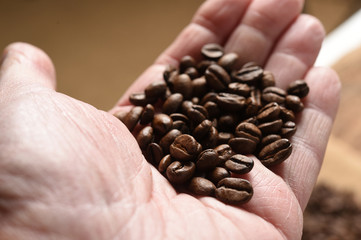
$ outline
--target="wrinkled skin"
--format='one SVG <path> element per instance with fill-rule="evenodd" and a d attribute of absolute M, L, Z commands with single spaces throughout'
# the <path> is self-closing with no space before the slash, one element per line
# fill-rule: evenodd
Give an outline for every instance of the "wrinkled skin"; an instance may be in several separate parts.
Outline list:
<path fill-rule="evenodd" d="M 319 21 L 313 17 L 301 14 L 302 0 L 208 0 L 199 8 L 192 21 L 177 38 L 133 84 L 112 110 L 104 112 L 87 104 L 55 91 L 55 70 L 47 55 L 35 47 L 22 43 L 11 44 L 5 49 L 0 74 L 0 239 L 205 239 L 300 239 L 302 230 L 302 212 L 306 205 L 320 169 L 339 100 L 340 83 L 337 74 L 330 69 L 312 67 L 321 45 L 325 33 Z M 142 91 L 150 81 L 160 79 L 166 64 L 177 64 L 181 57 L 187 54 L 199 57 L 199 48 L 207 42 L 216 42 L 224 45 L 227 52 L 233 51 L 240 54 L 241 62 L 255 61 L 276 75 L 277 86 L 285 88 L 289 82 L 303 77 L 312 89 L 304 102 L 305 108 L 299 117 L 297 133 L 292 138 L 294 148 L 291 157 L 279 166 L 267 169 L 256 160 L 254 168 L 246 177 L 254 185 L 254 195 L 251 201 L 241 206 L 230 206 L 209 197 L 196 197 L 176 192 L 163 176 L 146 162 L 133 136 L 119 120 L 112 116 L 113 112 L 129 110 L 128 93 Z"/>

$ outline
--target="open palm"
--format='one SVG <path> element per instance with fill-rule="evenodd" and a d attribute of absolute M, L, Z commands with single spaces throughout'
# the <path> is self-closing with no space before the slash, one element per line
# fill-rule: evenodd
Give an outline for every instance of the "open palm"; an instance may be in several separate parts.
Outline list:
<path fill-rule="evenodd" d="M 299 15 L 303 4 L 301 0 L 208 0 L 200 8 L 193 19 L 175 41 L 131 87 L 110 112 L 101 111 L 87 104 L 55 91 L 55 71 L 49 58 L 40 50 L 27 44 L 17 43 L 8 46 L 4 53 L 0 75 L 0 239 L 236 239 L 300 239 L 302 230 L 302 212 L 306 205 L 320 168 L 338 103 L 340 86 L 337 75 L 328 68 L 312 68 L 325 34 L 319 22 L 311 16 Z M 291 157 L 281 165 L 268 170 L 256 160 L 253 170 L 247 176 L 254 188 L 254 195 L 251 201 L 240 207 L 226 205 L 211 197 L 198 197 L 177 193 L 164 177 L 145 160 L 133 136 L 127 129 L 112 113 L 129 109 L 128 94 L 142 90 L 152 81 L 161 79 L 166 64 L 177 64 L 182 56 L 189 55 L 199 58 L 199 50 L 204 43 L 215 42 L 225 45 L 225 52 L 238 52 L 241 63 L 255 61 L 274 73 L 277 85 L 284 88 L 291 81 L 302 78 L 308 82 L 311 90 L 305 101 L 305 108 L 298 121 L 298 131 L 292 138 L 294 148 Z"/>

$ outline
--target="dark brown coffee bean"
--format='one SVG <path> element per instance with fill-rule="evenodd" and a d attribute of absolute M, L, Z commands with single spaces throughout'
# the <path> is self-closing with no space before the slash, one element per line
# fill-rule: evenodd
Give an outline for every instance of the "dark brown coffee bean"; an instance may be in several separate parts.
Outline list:
<path fill-rule="evenodd" d="M 245 111 L 247 116 L 252 116 L 256 115 L 258 111 L 261 107 L 262 106 L 261 97 L 261 93 L 259 89 L 255 89 L 251 91 L 250 97 L 247 98 L 246 103 L 246 111 Z"/>
<path fill-rule="evenodd" d="M 238 112 L 242 110 L 245 106 L 246 104 L 245 98 L 242 96 L 236 94 L 226 93 L 219 93 L 217 96 L 217 103 L 220 108 L 226 111 L 231 112 Z"/>
<path fill-rule="evenodd" d="M 279 104 L 281 104 L 285 102 L 286 91 L 283 90 L 283 89 L 276 87 L 266 87 L 262 92 L 262 100 L 266 102 L 266 103 L 275 102 Z"/>
<path fill-rule="evenodd" d="M 181 112 L 186 115 L 187 115 L 188 110 L 194 105 L 191 101 L 187 100 L 186 100 L 182 102 L 181 107 Z"/>
<path fill-rule="evenodd" d="M 301 112 L 304 108 L 304 106 L 299 97 L 295 95 L 287 95 L 285 99 L 285 104 L 287 108 L 297 113 L 297 112 Z"/>
<path fill-rule="evenodd" d="M 235 154 L 231 147 L 227 144 L 221 144 L 214 148 L 214 149 L 217 153 L 219 157 L 220 163 L 221 164 L 225 162 L 227 160 L 233 155 Z"/>
<path fill-rule="evenodd" d="M 155 115 L 152 122 L 152 126 L 156 134 L 163 135 L 167 133 L 172 127 L 173 121 L 168 115 L 161 113 Z"/>
<path fill-rule="evenodd" d="M 196 177 L 192 178 L 188 186 L 188 188 L 191 193 L 203 196 L 210 196 L 214 195 L 214 190 L 215 192 L 216 187 L 212 182 L 207 179 L 200 177 Z"/>
<path fill-rule="evenodd" d="M 283 124 L 282 120 L 280 119 L 275 120 L 270 122 L 263 123 L 259 125 L 258 126 L 258 127 L 261 131 L 263 135 L 266 135 L 276 133 L 280 130 Z"/>
<path fill-rule="evenodd" d="M 183 133 L 181 134 L 189 134 L 190 132 L 190 130 L 188 126 L 185 122 L 180 120 L 175 120 L 177 121 L 173 121 L 172 129 L 177 129 Z"/>
<path fill-rule="evenodd" d="M 198 78 L 196 77 L 200 77 L 199 76 L 198 70 L 194 67 L 190 67 L 188 68 L 183 72 L 188 75 L 192 80 Z"/>
<path fill-rule="evenodd" d="M 217 145 L 226 144 L 228 144 L 229 140 L 233 138 L 235 136 L 231 133 L 227 132 L 219 132 L 218 134 Z"/>
<path fill-rule="evenodd" d="M 192 122 L 196 125 L 197 125 L 208 118 L 208 114 L 206 109 L 203 106 L 199 105 L 193 105 L 188 109 L 187 114 L 187 115 L 191 121 Z"/>
<path fill-rule="evenodd" d="M 250 95 L 251 89 L 247 84 L 237 82 L 233 82 L 228 85 L 228 91 L 231 93 L 239 95 L 244 97 L 248 97 Z"/>
<path fill-rule="evenodd" d="M 192 82 L 193 94 L 193 96 L 200 97 L 202 97 L 209 91 L 206 80 L 204 76 L 202 76 L 202 77 L 194 79 Z"/>
<path fill-rule="evenodd" d="M 197 66 L 196 65 L 196 62 L 194 58 L 191 56 L 187 55 L 183 57 L 182 57 L 180 61 L 179 68 L 181 73 L 184 73 L 186 69 L 193 67 Z"/>
<path fill-rule="evenodd" d="M 129 131 L 133 131 L 134 128 L 140 119 L 141 115 L 143 111 L 143 107 L 139 106 L 136 106 L 132 108 L 125 117 L 124 116 L 123 122 L 125 125 L 129 130 Z"/>
<path fill-rule="evenodd" d="M 146 97 L 145 93 L 132 93 L 134 94 L 130 94 L 129 98 L 129 102 L 136 106 L 144 106 L 150 103 L 152 103 L 156 102 L 157 99 L 155 98 L 150 98 Z"/>
<path fill-rule="evenodd" d="M 219 130 L 221 131 L 232 132 L 233 130 L 236 126 L 239 121 L 239 114 L 227 114 L 220 116 L 218 120 L 218 125 L 217 125 Z"/>
<path fill-rule="evenodd" d="M 217 185 L 217 187 L 215 191 L 215 195 L 217 199 L 228 204 L 243 204 L 247 202 L 252 198 L 253 194 L 253 189 L 249 181 L 239 178 L 233 178 L 229 177 L 231 178 L 225 178 L 219 181 Z"/>
<path fill-rule="evenodd" d="M 179 184 L 184 183 L 191 179 L 194 175 L 196 168 L 194 163 L 190 161 L 186 162 L 174 161 L 168 167 L 166 171 L 166 173 L 168 180 L 172 183 Z"/>
<path fill-rule="evenodd" d="M 263 76 L 261 80 L 261 89 L 263 89 L 269 87 L 275 86 L 275 79 L 273 74 L 271 73 L 273 72 L 268 71 L 264 71 L 263 74 Z"/>
<path fill-rule="evenodd" d="M 267 145 L 280 139 L 281 139 L 281 136 L 277 134 L 271 134 L 269 135 L 268 135 L 262 138 L 260 145 L 261 149 L 262 148 Z"/>
<path fill-rule="evenodd" d="M 281 106 L 280 109 L 280 115 L 281 119 L 285 122 L 289 121 L 293 121 L 294 122 L 296 118 L 295 119 L 295 115 L 293 111 Z"/>
<path fill-rule="evenodd" d="M 166 91 L 167 86 L 165 82 L 163 81 L 155 81 L 157 82 L 153 82 L 146 87 L 144 91 L 145 94 L 147 98 L 158 98 L 163 97 Z"/>
<path fill-rule="evenodd" d="M 283 138 L 288 138 L 288 139 L 292 137 L 296 131 L 297 128 L 295 123 L 291 121 L 289 121 L 284 123 L 281 129 L 281 134 Z"/>
<path fill-rule="evenodd" d="M 254 165 L 252 158 L 239 154 L 235 154 L 237 155 L 234 155 L 228 160 L 224 164 L 227 170 L 231 171 L 233 173 L 239 174 L 243 174 L 247 173 L 251 171 Z"/>
<path fill-rule="evenodd" d="M 136 139 L 140 148 L 144 151 L 153 140 L 154 139 L 153 128 L 150 126 L 146 126 L 139 132 Z"/>
<path fill-rule="evenodd" d="M 210 43 L 205 45 L 204 45 L 201 50 L 201 52 L 204 57 L 205 58 L 211 60 L 215 60 L 215 61 L 222 57 L 224 53 L 223 47 L 216 43 Z"/>
<path fill-rule="evenodd" d="M 221 180 L 224 178 L 230 177 L 231 175 L 231 173 L 226 169 L 222 167 L 217 167 L 207 173 L 207 178 L 215 184 L 216 184 Z"/>
<path fill-rule="evenodd" d="M 218 130 L 216 128 L 212 126 L 210 129 L 210 130 L 206 136 L 200 141 L 201 144 L 203 149 L 212 148 L 213 148 L 217 145 L 218 135 Z"/>
<path fill-rule="evenodd" d="M 234 152 L 241 154 L 250 154 L 254 152 L 257 146 L 257 143 L 254 141 L 248 138 L 240 137 L 235 137 L 231 139 L 230 139 L 228 143 L 231 147 Z"/>
<path fill-rule="evenodd" d="M 155 112 L 155 110 L 153 106 L 154 105 L 148 104 L 144 107 L 142 114 L 141 113 L 140 124 L 145 125 L 149 123 L 153 120 Z"/>
<path fill-rule="evenodd" d="M 255 62 L 251 61 L 246 63 L 240 68 L 246 69 L 244 68 L 253 67 L 259 67 L 259 65 Z"/>
<path fill-rule="evenodd" d="M 159 142 L 159 145 L 162 147 L 164 154 L 168 154 L 169 153 L 169 149 L 170 145 L 174 142 L 175 138 L 181 135 L 183 133 L 179 130 L 177 129 L 173 129 L 171 130 L 163 136 Z"/>
<path fill-rule="evenodd" d="M 259 112 L 257 116 L 257 120 L 260 122 L 264 122 L 273 120 L 278 119 L 281 111 L 280 105 L 275 102 L 271 102 L 263 107 Z"/>
<path fill-rule="evenodd" d="M 190 135 L 186 134 L 181 134 L 183 135 L 178 136 L 170 146 L 170 153 L 173 158 L 180 161 L 189 161 L 195 159 L 199 154 L 202 150 L 202 146 L 195 139 L 195 138 Z"/>
<path fill-rule="evenodd" d="M 182 121 L 186 123 L 189 123 L 189 118 L 185 115 L 181 113 L 173 113 L 169 115 L 171 116 L 169 117 L 171 117 L 173 121 L 178 121 L 178 120 Z"/>
<path fill-rule="evenodd" d="M 256 144 L 258 144 L 262 136 L 262 133 L 260 129 L 255 125 L 251 123 L 246 122 L 242 122 L 236 127 L 235 132 L 235 136 L 252 140 Z"/>
<path fill-rule="evenodd" d="M 173 93 L 175 94 L 170 95 L 165 101 L 162 107 L 162 109 L 163 113 L 167 114 L 171 114 L 172 113 L 177 112 L 177 111 L 180 107 L 183 101 L 183 97 L 182 94 L 178 93 Z"/>
<path fill-rule="evenodd" d="M 224 55 L 218 60 L 218 64 L 223 67 L 226 71 L 231 72 L 235 66 L 238 60 L 238 54 L 234 53 L 229 53 Z"/>
<path fill-rule="evenodd" d="M 212 122 L 209 120 L 207 119 L 198 124 L 196 128 L 194 129 L 192 134 L 195 139 L 199 141 L 201 140 L 209 133 L 212 126 Z"/>
<path fill-rule="evenodd" d="M 309 92 L 309 88 L 307 84 L 304 80 L 297 80 L 291 83 L 290 84 L 287 89 L 288 94 L 295 95 L 301 98 L 303 98 L 307 96 Z"/>
<path fill-rule="evenodd" d="M 263 74 L 263 70 L 261 67 L 257 66 L 251 66 L 247 67 L 242 67 L 240 70 L 233 73 L 232 76 L 233 81 L 239 82 L 241 83 L 245 83 L 249 85 L 254 85 L 262 78 Z"/>
<path fill-rule="evenodd" d="M 167 65 L 163 73 L 163 78 L 167 84 L 168 82 L 168 81 L 171 75 L 175 73 L 177 74 L 177 68 L 175 66 L 171 65 Z"/>
<path fill-rule="evenodd" d="M 185 100 L 186 99 L 190 99 L 192 96 L 192 81 L 188 75 L 186 74 L 181 74 L 174 80 L 173 85 L 173 92 L 182 94 Z"/>
<path fill-rule="evenodd" d="M 283 138 L 281 139 L 273 142 L 267 145 L 260 151 L 259 156 L 260 161 L 267 167 L 273 166 L 279 164 L 289 157 L 292 151 L 292 145 L 289 141 L 288 139 Z"/>
<path fill-rule="evenodd" d="M 200 105 L 204 105 L 205 103 L 210 101 L 211 102 L 215 102 L 216 104 L 217 100 L 217 96 L 218 94 L 214 92 L 210 92 L 205 95 L 204 96 L 201 100 Z"/>
<path fill-rule="evenodd" d="M 158 170 L 159 172 L 163 174 L 165 173 L 168 167 L 173 161 L 170 155 L 171 154 L 169 154 L 165 156 L 159 161 Z"/>
<path fill-rule="evenodd" d="M 215 91 L 222 91 L 226 89 L 228 85 L 231 81 L 230 77 L 226 70 L 225 70 L 220 66 L 215 64 L 211 64 L 207 69 L 205 73 L 205 76 L 208 86 Z"/>
<path fill-rule="evenodd" d="M 197 65 L 197 68 L 198 72 L 200 75 L 204 75 L 205 72 L 208 67 L 212 64 L 216 64 L 216 62 L 211 60 L 204 60 L 200 61 Z"/>
<path fill-rule="evenodd" d="M 149 160 L 154 166 L 158 166 L 158 165 L 160 161 L 163 157 L 164 156 L 163 151 L 160 145 L 154 142 L 149 144 L 146 151 L 147 151 L 147 155 L 149 159 Z"/>
<path fill-rule="evenodd" d="M 124 122 L 125 116 L 129 113 L 123 110 L 121 110 L 116 112 L 112 115 L 114 116 L 120 120 L 120 121 Z"/>
<path fill-rule="evenodd" d="M 216 151 L 212 149 L 206 149 L 200 153 L 196 161 L 196 165 L 197 169 L 202 170 L 209 170 L 215 168 L 219 163 L 219 157 Z"/>
<path fill-rule="evenodd" d="M 209 119 L 217 118 L 220 114 L 220 109 L 216 103 L 211 101 L 206 102 L 203 106 L 204 106 L 204 107 L 207 111 Z"/>

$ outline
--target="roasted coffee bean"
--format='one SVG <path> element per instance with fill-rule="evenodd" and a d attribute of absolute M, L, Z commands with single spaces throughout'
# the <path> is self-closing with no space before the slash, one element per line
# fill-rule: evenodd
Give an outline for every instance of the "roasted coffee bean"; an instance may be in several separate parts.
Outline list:
<path fill-rule="evenodd" d="M 149 123 L 153 120 L 155 112 L 155 110 L 153 106 L 154 105 L 148 104 L 144 107 L 142 114 L 141 113 L 140 124 L 145 125 Z"/>
<path fill-rule="evenodd" d="M 261 107 L 262 106 L 261 99 L 261 94 L 260 90 L 256 89 L 255 89 L 251 91 L 250 97 L 247 98 L 246 103 L 246 110 L 245 112 L 247 116 L 252 116 L 256 115 L 258 111 Z"/>
<path fill-rule="evenodd" d="M 262 133 L 260 129 L 255 125 L 251 123 L 246 122 L 242 122 L 236 127 L 235 132 L 235 136 L 239 137 L 244 138 L 250 139 L 252 141 L 257 145 L 259 142 L 262 136 Z"/>
<path fill-rule="evenodd" d="M 227 132 L 219 132 L 218 134 L 217 145 L 226 144 L 230 141 L 229 140 L 233 138 L 234 136 L 234 134 Z"/>
<path fill-rule="evenodd" d="M 181 107 L 181 112 L 186 115 L 187 115 L 188 110 L 194 105 L 191 101 L 187 100 L 186 100 L 182 102 Z"/>
<path fill-rule="evenodd" d="M 125 118 L 125 116 L 129 113 L 123 110 L 121 110 L 116 112 L 112 115 L 114 116 L 119 119 L 119 120 L 123 122 Z"/>
<path fill-rule="evenodd" d="M 216 62 L 212 60 L 204 60 L 200 61 L 197 65 L 197 68 L 198 72 L 200 75 L 204 75 L 205 72 L 208 67 L 212 64 L 216 64 Z"/>
<path fill-rule="evenodd" d="M 170 116 L 162 113 L 159 113 L 155 115 L 152 122 L 152 126 L 156 134 L 163 135 L 167 133 L 172 127 L 173 121 Z"/>
<path fill-rule="evenodd" d="M 259 66 L 256 62 L 252 61 L 246 63 L 240 68 L 246 69 L 244 68 L 253 67 L 258 67 Z"/>
<path fill-rule="evenodd" d="M 248 97 L 250 95 L 251 89 L 247 84 L 237 82 L 233 82 L 228 85 L 228 91 L 231 93 L 239 95 L 244 97 Z"/>
<path fill-rule="evenodd" d="M 245 98 L 242 96 L 236 94 L 226 93 L 222 93 L 224 92 L 217 94 L 217 103 L 220 108 L 226 110 L 224 111 L 233 112 L 238 112 L 242 110 L 245 107 L 246 103 Z"/>
<path fill-rule="evenodd" d="M 309 92 L 309 88 L 307 84 L 304 80 L 297 80 L 291 83 L 290 83 L 287 89 L 288 94 L 295 95 L 301 98 L 303 98 L 307 96 Z"/>
<path fill-rule="evenodd" d="M 192 134 L 195 139 L 199 141 L 200 140 L 201 140 L 209 133 L 212 126 L 212 122 L 209 120 L 207 119 L 203 121 L 194 129 Z"/>
<path fill-rule="evenodd" d="M 241 154 L 234 154 L 230 159 L 226 161 L 224 165 L 225 165 L 226 169 L 233 173 L 239 174 L 243 174 L 247 173 L 251 171 L 254 165 L 252 158 L 246 156 Z"/>
<path fill-rule="evenodd" d="M 165 82 L 169 82 L 168 81 L 171 75 L 172 74 L 177 72 L 177 68 L 175 66 L 171 65 L 167 65 L 163 73 L 163 80 L 164 78 Z"/>
<path fill-rule="evenodd" d="M 183 72 L 188 75 L 192 80 L 197 78 L 199 75 L 198 70 L 194 67 L 190 67 L 188 68 Z"/>
<path fill-rule="evenodd" d="M 275 86 L 275 79 L 273 73 L 269 71 L 264 71 L 263 74 L 263 76 L 261 80 L 261 89 L 263 89 L 269 87 Z"/>
<path fill-rule="evenodd" d="M 216 187 L 212 182 L 205 178 L 199 177 L 196 177 L 192 178 L 188 186 L 189 191 L 195 194 L 203 196 L 210 196 L 214 195 L 214 190 L 215 192 Z"/>
<path fill-rule="evenodd" d="M 231 157 L 231 156 L 235 154 L 231 147 L 227 144 L 221 144 L 214 148 L 214 149 L 217 153 L 219 157 L 220 163 L 221 164 L 222 164 Z"/>
<path fill-rule="evenodd" d="M 283 138 L 288 138 L 288 139 L 293 136 L 296 131 L 297 128 L 295 122 L 289 121 L 285 122 L 282 126 L 281 130 L 281 134 Z"/>
<path fill-rule="evenodd" d="M 183 162 L 192 160 L 196 158 L 202 150 L 202 148 L 201 144 L 196 141 L 195 138 L 190 135 L 186 134 L 181 134 L 183 135 L 178 136 L 170 146 L 170 153 L 173 158 L 179 161 Z"/>
<path fill-rule="evenodd" d="M 192 81 L 193 95 L 197 97 L 203 97 L 209 90 L 207 84 L 207 82 L 204 76 L 197 78 Z"/>
<path fill-rule="evenodd" d="M 163 136 L 159 142 L 159 144 L 162 148 L 164 153 L 167 154 L 169 153 L 169 149 L 170 145 L 174 142 L 175 138 L 181 135 L 183 133 L 179 130 L 177 129 L 173 129 L 171 130 Z"/>
<path fill-rule="evenodd" d="M 268 135 L 262 138 L 260 145 L 261 149 L 262 148 L 267 145 L 280 139 L 281 139 L 281 136 L 277 134 L 271 134 L 269 135 Z"/>
<path fill-rule="evenodd" d="M 169 117 L 171 117 L 173 121 L 178 121 L 178 120 L 182 121 L 186 123 L 189 123 L 189 118 L 185 115 L 181 113 L 173 113 L 169 115 L 171 116 Z"/>
<path fill-rule="evenodd" d="M 266 87 L 262 92 L 262 100 L 266 102 L 266 103 L 275 102 L 279 104 L 281 104 L 285 102 L 286 91 L 283 90 L 283 89 L 276 87 Z"/>
<path fill-rule="evenodd" d="M 196 165 L 197 169 L 202 170 L 207 170 L 215 168 L 219 163 L 219 158 L 218 154 L 215 150 L 211 149 L 206 149 L 200 153 L 196 161 Z"/>
<path fill-rule="evenodd" d="M 203 106 L 204 106 L 204 107 L 207 111 L 209 119 L 217 118 L 220 114 L 221 110 L 220 109 L 216 103 L 211 101 L 206 102 Z"/>
<path fill-rule="evenodd" d="M 273 142 L 263 147 L 259 154 L 259 158 L 262 163 L 267 167 L 270 167 L 279 164 L 289 157 L 292 151 L 292 145 L 289 141 L 288 139 L 284 138 L 281 139 Z"/>
<path fill-rule="evenodd" d="M 218 121 L 218 125 L 217 125 L 219 130 L 222 131 L 226 131 L 231 132 L 236 126 L 239 121 L 239 115 L 237 114 L 227 114 L 219 117 Z"/>
<path fill-rule="evenodd" d="M 232 76 L 233 81 L 239 82 L 241 83 L 245 83 L 249 85 L 254 85 L 262 78 L 263 74 L 263 70 L 261 67 L 257 66 L 251 66 L 247 67 L 243 67 L 238 71 L 234 72 Z"/>
<path fill-rule="evenodd" d="M 153 128 L 151 126 L 147 126 L 140 130 L 140 131 L 138 134 L 136 139 L 140 148 L 144 151 L 153 140 L 154 138 Z"/>
<path fill-rule="evenodd" d="M 219 181 L 217 185 L 217 187 L 215 191 L 215 195 L 217 199 L 228 204 L 243 204 L 247 202 L 252 198 L 253 194 L 253 189 L 249 181 L 240 178 L 236 178 L 228 177 L 230 178 L 225 178 Z"/>
<path fill-rule="evenodd" d="M 145 94 L 147 98 L 158 98 L 163 97 L 166 91 L 167 86 L 165 82 L 163 81 L 155 81 L 157 82 L 153 82 L 146 87 L 144 91 Z"/>
<path fill-rule="evenodd" d="M 166 174 L 169 181 L 173 183 L 178 184 L 184 183 L 191 179 L 194 175 L 196 168 L 195 164 L 193 162 L 189 161 L 186 162 L 174 161 L 168 167 L 166 171 Z"/>
<path fill-rule="evenodd" d="M 183 121 L 179 120 L 175 120 L 177 121 L 173 121 L 172 128 L 173 129 L 177 129 L 183 133 L 181 134 L 189 134 L 190 132 L 190 128 L 189 130 L 188 124 Z"/>
<path fill-rule="evenodd" d="M 224 178 L 230 177 L 231 175 L 231 173 L 226 169 L 222 167 L 217 167 L 207 173 L 207 178 L 215 184 L 216 184 L 221 180 Z"/>
<path fill-rule="evenodd" d="M 158 165 L 160 161 L 163 157 L 164 156 L 163 151 L 160 145 L 154 142 L 149 144 L 146 151 L 147 151 L 147 156 L 149 157 L 149 161 L 154 165 L 156 166 Z"/>
<path fill-rule="evenodd" d="M 196 125 L 197 125 L 203 121 L 208 118 L 208 114 L 206 109 L 203 106 L 199 105 L 193 105 L 188 109 L 187 114 L 187 115 L 191 121 L 192 122 Z"/>
<path fill-rule="evenodd" d="M 177 112 L 177 111 L 180 107 L 183 101 L 183 95 L 179 93 L 174 93 L 167 98 L 163 104 L 162 109 L 163 113 L 167 114 L 171 114 L 172 113 Z"/>
<path fill-rule="evenodd" d="M 132 93 L 134 94 L 130 94 L 129 98 L 129 102 L 136 106 L 144 106 L 150 103 L 152 103 L 156 102 L 157 99 L 156 98 L 152 98 L 146 97 L 147 96 L 143 93 Z"/>
<path fill-rule="evenodd" d="M 174 80 L 173 85 L 173 90 L 175 93 L 179 93 L 183 95 L 184 99 L 190 99 L 192 96 L 192 81 L 190 77 L 186 74 L 181 74 Z"/>
<path fill-rule="evenodd" d="M 224 70 L 221 66 L 214 64 L 213 64 L 209 66 L 205 72 L 205 76 L 208 86 L 212 89 L 218 92 L 218 91 L 222 91 L 226 89 L 228 85 L 231 81 L 230 77 L 226 70 Z"/>
<path fill-rule="evenodd" d="M 259 112 L 257 116 L 257 120 L 260 122 L 264 122 L 273 120 L 278 119 L 281 111 L 280 105 L 275 102 L 271 102 L 263 107 Z"/>
<path fill-rule="evenodd" d="M 258 126 L 258 127 L 261 131 L 263 135 L 266 135 L 276 133 L 280 130 L 283 124 L 282 120 L 280 119 L 275 120 L 270 122 L 263 123 L 259 125 Z"/>
<path fill-rule="evenodd" d="M 205 45 L 204 45 L 201 50 L 201 52 L 204 57 L 205 58 L 211 60 L 217 60 L 223 56 L 224 52 L 223 47 L 218 44 L 214 43 L 210 43 Z"/>
<path fill-rule="evenodd" d="M 198 97 L 193 97 L 191 100 L 194 105 L 199 105 L 200 100 L 199 99 Z"/>
<path fill-rule="evenodd" d="M 297 112 L 301 112 L 303 110 L 304 106 L 299 97 L 295 95 L 287 95 L 285 99 L 285 104 L 287 108 L 297 113 Z"/>
<path fill-rule="evenodd" d="M 140 119 L 141 115 L 143 111 L 143 107 L 139 106 L 136 106 L 132 108 L 125 117 L 124 116 L 123 122 L 125 125 L 129 130 L 129 131 L 133 131 L 134 128 Z"/>
<path fill-rule="evenodd" d="M 162 158 L 159 162 L 158 167 L 158 171 L 163 174 L 165 173 L 168 167 L 173 161 L 170 155 L 171 154 L 168 154 Z"/>
<path fill-rule="evenodd" d="M 293 121 L 294 122 L 296 118 L 295 119 L 295 115 L 293 111 L 281 106 L 280 109 L 280 118 L 285 122 L 289 121 Z"/>
<path fill-rule="evenodd" d="M 231 72 L 235 66 L 236 62 L 237 63 L 239 56 L 238 58 L 238 54 L 234 53 L 228 53 L 224 55 L 218 60 L 218 64 L 223 67 L 226 71 Z"/>
<path fill-rule="evenodd" d="M 250 154 L 254 152 L 257 146 L 257 143 L 252 140 L 248 138 L 240 137 L 235 137 L 231 139 L 230 139 L 228 143 L 231 147 L 234 152 L 241 154 Z"/>
<path fill-rule="evenodd" d="M 196 62 L 194 58 L 191 56 L 187 55 L 183 57 L 182 57 L 180 61 L 179 68 L 181 73 L 184 73 L 186 69 L 191 68 L 196 66 Z"/>
<path fill-rule="evenodd" d="M 217 96 L 218 94 L 214 92 L 210 92 L 206 94 L 206 96 L 205 94 L 201 100 L 200 105 L 204 105 L 207 102 L 215 102 L 216 104 L 217 100 Z"/>
<path fill-rule="evenodd" d="M 214 127 L 212 126 L 210 129 L 210 131 L 208 133 L 200 142 L 204 150 L 205 149 L 210 148 L 214 148 L 216 146 L 218 138 L 218 130 Z"/>

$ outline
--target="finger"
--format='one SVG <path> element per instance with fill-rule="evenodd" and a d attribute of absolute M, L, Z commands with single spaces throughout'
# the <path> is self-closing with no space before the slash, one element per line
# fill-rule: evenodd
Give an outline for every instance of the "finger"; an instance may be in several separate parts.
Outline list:
<path fill-rule="evenodd" d="M 44 87 L 52 89 L 55 89 L 56 85 L 55 70 L 53 65 L 50 59 L 43 51 L 38 48 L 26 43 L 13 43 L 6 47 L 3 53 L 0 70 L 0 90 L 5 94 L 13 94 L 13 91 L 24 90 L 31 90 L 31 87 Z"/>
<path fill-rule="evenodd" d="M 255 62 L 263 66 L 273 47 L 279 37 L 291 23 L 299 14 L 302 8 L 303 2 L 302 0 L 270 0 L 266 1 L 262 0 L 255 0 L 250 5 L 240 25 L 235 30 L 230 37 L 225 46 L 226 52 L 236 52 L 240 57 L 240 64 L 251 61 Z"/>
<path fill-rule="evenodd" d="M 180 59 L 186 55 L 190 55 L 196 58 L 196 59 L 200 57 L 200 49 L 205 43 L 214 42 L 223 44 L 237 25 L 243 16 L 251 0 L 245 0 L 241 1 L 235 0 L 208 0 L 202 5 L 196 13 L 191 22 L 179 35 L 175 40 L 159 57 L 152 66 L 147 69 L 128 89 L 120 100 L 116 105 L 124 105 L 129 104 L 128 97 L 130 93 L 142 91 L 150 82 L 162 79 L 162 74 L 165 68 L 165 65 L 171 64 L 177 66 Z"/>
<path fill-rule="evenodd" d="M 274 74 L 279 87 L 284 88 L 292 81 L 303 78 L 310 67 L 314 64 L 323 41 L 325 34 L 322 24 L 314 17 L 307 15 L 301 15 L 289 28 L 281 38 L 269 58 L 265 67 L 265 68 Z"/>
<path fill-rule="evenodd" d="M 339 79 L 336 73 L 330 69 L 326 68 L 312 68 L 305 78 L 310 88 L 310 92 L 305 102 L 305 108 L 300 117 L 300 121 L 297 126 L 298 130 L 291 140 L 293 144 L 293 151 L 288 161 L 273 170 L 285 180 L 294 192 L 303 210 L 304 209 L 317 179 L 322 162 L 334 119 L 337 111 L 340 95 L 340 89 L 341 87 Z"/>

